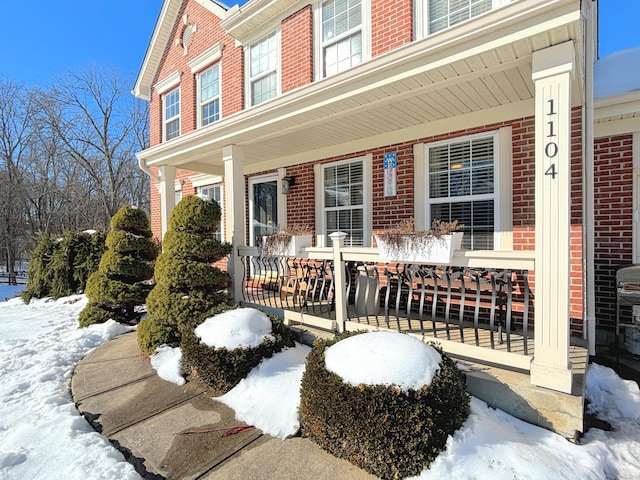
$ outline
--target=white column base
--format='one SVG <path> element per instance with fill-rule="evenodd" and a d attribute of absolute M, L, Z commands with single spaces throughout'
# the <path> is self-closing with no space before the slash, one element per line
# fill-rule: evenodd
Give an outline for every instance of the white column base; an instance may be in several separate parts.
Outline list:
<path fill-rule="evenodd" d="M 531 365 L 530 378 L 531 383 L 538 386 L 569 394 L 572 392 L 573 380 L 573 374 L 571 368 L 571 364 L 569 364 L 568 369 L 561 368 L 554 366 L 542 364 L 534 360 Z"/>

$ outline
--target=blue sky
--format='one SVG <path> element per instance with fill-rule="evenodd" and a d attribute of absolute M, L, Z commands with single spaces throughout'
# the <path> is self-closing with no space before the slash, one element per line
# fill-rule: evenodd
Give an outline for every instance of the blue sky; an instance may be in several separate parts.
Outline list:
<path fill-rule="evenodd" d="M 163 0 L 63 0 L 39 2 L 30 2 L 22 0 L 5 1 L 0 9 L 3 20 L 3 36 L 5 43 L 0 50 L 0 75 L 33 86 L 47 84 L 54 76 L 71 70 L 76 71 L 86 65 L 93 63 L 118 68 L 123 76 L 131 78 L 132 86 L 143 59 L 157 19 Z M 640 0 L 600 0 L 600 55 L 604 56 L 618 50 L 640 46 L 640 31 L 637 26 L 640 19 Z M 235 4 L 234 0 L 227 0 L 227 4 Z"/>

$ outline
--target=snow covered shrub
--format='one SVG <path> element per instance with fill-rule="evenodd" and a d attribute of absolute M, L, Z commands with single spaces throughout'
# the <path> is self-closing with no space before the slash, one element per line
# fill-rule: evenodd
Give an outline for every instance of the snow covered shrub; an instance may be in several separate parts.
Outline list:
<path fill-rule="evenodd" d="M 446 446 L 447 437 L 461 427 L 469 413 L 469 397 L 465 389 L 465 378 L 448 355 L 436 347 L 423 344 L 425 349 L 435 349 L 428 352 L 412 344 L 410 349 L 396 348 L 394 344 L 372 344 L 371 356 L 364 355 L 356 348 L 350 361 L 340 360 L 348 368 L 379 372 L 394 379 L 397 361 L 389 360 L 394 354 L 405 370 L 420 372 L 424 364 L 416 365 L 416 357 L 426 354 L 441 361 L 430 360 L 432 365 L 438 365 L 434 375 L 430 373 L 424 378 L 431 378 L 430 384 L 419 382 L 409 388 L 399 380 L 387 382 L 348 380 L 327 368 L 327 360 L 331 361 L 330 348 L 342 341 L 372 342 L 380 340 L 367 335 L 387 334 L 404 336 L 411 341 L 421 342 L 414 338 L 393 332 L 371 332 L 367 333 L 349 333 L 332 340 L 317 340 L 308 356 L 301 386 L 301 403 L 299 409 L 302 435 L 309 438 L 326 451 L 384 479 L 394 479 L 417 475 L 431 463 Z M 419 355 L 414 354 L 413 348 L 418 348 Z"/>
<path fill-rule="evenodd" d="M 228 309 L 229 298 L 227 290 L 231 283 L 229 274 L 211 265 L 231 253 L 231 245 L 222 243 L 214 239 L 213 235 L 220 221 L 220 208 L 216 202 L 195 196 L 190 196 L 182 199 L 172 211 L 169 221 L 169 230 L 165 235 L 163 242 L 163 253 L 159 256 L 155 266 L 155 278 L 156 284 L 147 298 L 147 309 L 150 315 L 145 328 L 147 332 L 162 332 L 162 335 L 149 335 L 138 330 L 138 341 L 141 351 L 149 356 L 157 347 L 165 344 L 178 347 L 184 326 L 196 324 L 217 311 L 219 304 Z M 161 336 L 168 341 L 160 341 Z"/>
<path fill-rule="evenodd" d="M 45 234 L 40 234 L 38 242 L 31 256 L 29 264 L 29 273 L 26 287 L 21 296 L 27 304 L 33 296 L 37 298 L 52 297 L 57 298 L 75 293 L 84 290 L 87 280 L 91 273 L 97 270 L 101 256 L 105 250 L 105 232 L 90 233 L 86 232 L 65 232 L 62 236 L 55 238 Z"/>
<path fill-rule="evenodd" d="M 186 328 L 183 332 L 181 344 L 183 370 L 192 372 L 201 381 L 217 393 L 223 394 L 230 390 L 265 358 L 269 358 L 286 347 L 291 347 L 295 345 L 293 332 L 285 326 L 280 318 L 272 314 L 266 314 L 253 308 L 239 308 L 224 311 L 207 319 L 196 327 Z"/>
<path fill-rule="evenodd" d="M 85 291 L 90 302 L 79 315 L 79 326 L 83 327 L 113 319 L 120 322 L 136 322 L 140 315 L 134 308 L 144 303 L 151 288 L 149 281 L 153 274 L 153 261 L 157 255 L 159 248 L 153 240 L 148 217 L 143 210 L 128 205 L 121 208 L 112 218 L 110 224 L 112 231 L 108 233 L 105 242 L 107 249 L 102 256 L 97 270 L 88 279 Z"/>

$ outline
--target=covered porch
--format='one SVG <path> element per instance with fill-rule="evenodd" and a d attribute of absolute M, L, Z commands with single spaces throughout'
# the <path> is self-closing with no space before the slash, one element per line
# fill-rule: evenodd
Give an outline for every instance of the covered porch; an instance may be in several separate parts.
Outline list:
<path fill-rule="evenodd" d="M 583 428 L 582 394 L 588 357 L 586 342 L 574 337 L 566 348 L 571 370 L 571 391 L 561 392 L 537 386 L 533 383 L 532 370 L 540 340 L 535 333 L 540 321 L 536 314 L 536 299 L 532 289 L 535 261 L 534 252 L 456 252 L 450 265 L 404 264 L 380 260 L 377 248 L 352 248 L 343 246 L 344 235 L 332 235 L 333 248 L 304 248 L 294 257 L 274 257 L 257 247 L 240 247 L 237 251 L 243 265 L 241 304 L 275 312 L 303 336 L 330 337 L 345 331 L 370 330 L 389 330 L 403 332 L 425 341 L 437 344 L 460 361 L 467 374 L 469 391 L 490 404 L 532 423 L 554 430 L 573 440 Z"/>
<path fill-rule="evenodd" d="M 591 123 L 588 69 L 593 60 L 593 45 L 583 43 L 585 29 L 592 29 L 588 4 L 575 0 L 514 2 L 470 23 L 416 41 L 365 62 L 345 72 L 312 83 L 139 153 L 140 166 L 158 176 L 163 234 L 175 200 L 176 169 L 224 177 L 224 238 L 235 246 L 228 265 L 234 279 L 234 300 L 278 308 L 288 321 L 331 332 L 365 328 L 391 328 L 439 342 L 449 352 L 492 369 L 523 375 L 528 386 L 572 404 L 571 422 L 557 429 L 567 434 L 582 430 L 582 376 L 588 353 L 573 347 L 570 332 L 570 297 L 588 297 L 593 288 L 591 258 L 583 258 L 582 238 L 589 238 L 591 206 L 588 162 L 579 162 L 575 172 L 571 160 L 589 152 L 590 128 L 578 138 L 572 138 L 572 118 L 577 110 L 585 126 Z M 316 247 L 304 251 L 304 260 L 281 260 L 282 271 L 260 266 L 260 253 L 253 244 L 248 187 L 251 177 L 267 172 L 281 179 L 294 167 L 390 145 L 531 117 L 535 119 L 535 151 L 531 156 L 535 174 L 535 223 L 520 228 L 535 238 L 535 246 L 515 245 L 514 238 L 519 233 L 510 208 L 500 210 L 500 250 L 458 252 L 452 265 L 440 270 L 384 265 L 366 242 L 362 249 L 345 248 L 316 222 Z M 583 210 L 572 217 L 572 182 L 585 182 Z M 287 199 L 279 180 L 276 184 L 280 223 L 289 221 Z M 510 133 L 499 138 L 512 169 L 516 140 Z M 594 315 L 585 301 L 583 336 L 590 330 Z M 509 199 L 509 172 L 504 172 L 506 180 L 503 199 Z M 577 279 L 572 264 L 586 265 Z M 507 282 L 518 282 L 516 297 Z M 572 282 L 581 288 L 572 292 Z M 415 211 L 425 207 L 416 203 Z M 531 282 L 535 270 L 535 287 Z"/>

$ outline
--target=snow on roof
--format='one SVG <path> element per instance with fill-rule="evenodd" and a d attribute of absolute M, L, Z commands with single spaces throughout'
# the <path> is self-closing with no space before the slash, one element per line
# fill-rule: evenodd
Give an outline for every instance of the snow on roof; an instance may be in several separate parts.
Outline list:
<path fill-rule="evenodd" d="M 597 60 L 594 65 L 594 98 L 601 98 L 620 95 L 636 91 L 640 91 L 640 47 L 619 51 Z"/>

